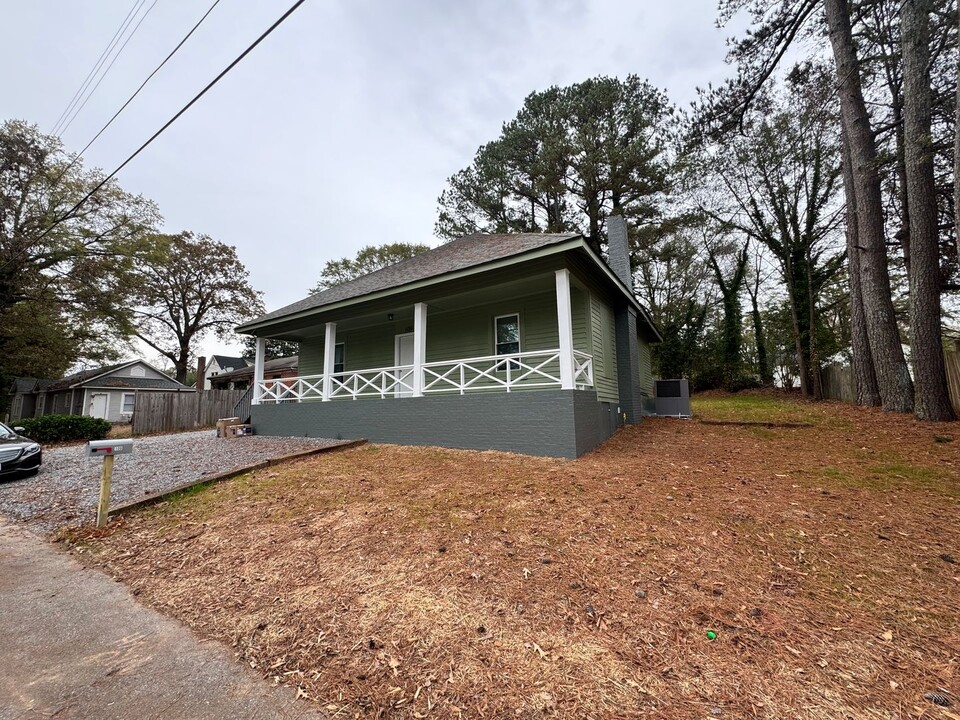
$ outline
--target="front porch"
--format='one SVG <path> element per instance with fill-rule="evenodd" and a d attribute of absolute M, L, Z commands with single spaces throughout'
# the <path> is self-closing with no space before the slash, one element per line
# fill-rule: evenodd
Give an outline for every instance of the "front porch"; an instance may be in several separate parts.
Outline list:
<path fill-rule="evenodd" d="M 368 297 L 341 305 L 332 302 L 305 315 L 276 322 L 258 332 L 250 419 L 257 434 L 324 437 L 361 437 L 380 442 L 498 450 L 570 458 L 577 457 L 612 435 L 621 420 L 618 395 L 614 299 L 557 257 L 524 267 L 500 271 L 495 281 L 488 276 L 477 282 L 449 282 L 387 298 Z M 300 342 L 298 377 L 264 378 L 264 351 L 268 337 Z"/>
<path fill-rule="evenodd" d="M 603 354 L 604 347 L 594 347 L 594 337 L 612 336 L 612 314 L 608 319 L 611 328 L 590 333 L 591 315 L 603 315 L 593 309 L 590 294 L 573 279 L 566 268 L 491 288 L 439 298 L 375 314 L 351 315 L 301 329 L 300 375 L 292 378 L 263 379 L 265 337 L 258 337 L 254 370 L 253 405 L 370 398 L 385 399 L 553 389 L 597 391 L 594 351 Z M 600 357 L 600 371 L 614 365 Z M 488 354 L 466 354 L 476 349 L 488 349 Z M 373 365 L 371 361 L 389 359 L 394 363 Z"/>

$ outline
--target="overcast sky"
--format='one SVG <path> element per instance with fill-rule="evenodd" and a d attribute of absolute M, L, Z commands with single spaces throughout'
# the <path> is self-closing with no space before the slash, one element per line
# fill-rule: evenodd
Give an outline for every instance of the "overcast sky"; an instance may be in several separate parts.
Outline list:
<path fill-rule="evenodd" d="M 468 164 L 479 146 L 497 136 L 501 124 L 514 116 L 528 92 L 602 75 L 640 74 L 684 107 L 695 97 L 695 87 L 722 80 L 730 71 L 723 61 L 728 30 L 715 28 L 716 0 L 478 0 L 310 0 L 118 176 L 122 187 L 157 201 L 169 232 L 189 229 L 235 245 L 269 311 L 303 297 L 327 260 L 352 255 L 364 245 L 398 241 L 435 243 L 436 200 L 448 177 Z M 135 0 L 3 0 L 4 40 L 0 47 L 4 79 L 0 100 L 0 119 L 20 118 L 49 131 L 131 8 Z M 222 0 L 201 27 L 86 155 L 86 164 L 112 170 L 286 10 L 293 0 Z M 68 150 L 79 151 L 204 12 L 212 0 L 157 0 L 113 68 L 62 137 Z M 209 340 L 202 351 L 228 348 Z"/>

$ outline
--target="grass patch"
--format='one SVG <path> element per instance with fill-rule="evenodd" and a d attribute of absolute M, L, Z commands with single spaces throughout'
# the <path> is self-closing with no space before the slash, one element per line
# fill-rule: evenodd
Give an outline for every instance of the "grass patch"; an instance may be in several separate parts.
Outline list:
<path fill-rule="evenodd" d="M 835 413 L 830 412 L 830 406 L 803 400 L 800 396 L 738 393 L 706 396 L 694 396 L 691 401 L 693 416 L 697 419 L 740 422 L 791 423 L 806 423 L 834 429 L 849 429 L 853 426 L 849 420 Z"/>
<path fill-rule="evenodd" d="M 822 477 L 847 483 L 851 480 L 849 473 L 839 468 L 829 466 L 821 469 L 820 473 Z"/>
<path fill-rule="evenodd" d="M 933 467 L 909 463 L 901 459 L 876 462 L 876 455 L 873 463 L 864 463 L 855 469 L 846 469 L 833 466 L 821 467 L 815 477 L 830 481 L 838 487 L 851 489 L 870 490 L 886 493 L 896 491 L 915 491 L 932 492 L 952 498 L 960 497 L 960 488 L 949 472 Z M 895 453 L 888 453 L 887 457 L 896 457 Z"/>
<path fill-rule="evenodd" d="M 949 481 L 945 474 L 935 468 L 920 466 L 902 462 L 881 463 L 870 466 L 860 482 L 860 486 L 883 491 L 902 489 L 914 489 L 933 490 L 940 493 L 955 495 L 957 491 L 954 482 Z"/>
<path fill-rule="evenodd" d="M 777 397 L 742 394 L 692 398 L 692 410 L 695 417 L 714 420 L 766 422 L 814 422 L 822 419 L 820 415 L 804 404 L 793 400 Z"/>

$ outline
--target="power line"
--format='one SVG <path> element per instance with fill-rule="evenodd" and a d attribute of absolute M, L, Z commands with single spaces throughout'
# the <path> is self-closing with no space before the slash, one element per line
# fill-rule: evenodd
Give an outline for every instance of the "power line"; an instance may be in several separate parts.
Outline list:
<path fill-rule="evenodd" d="M 236 58 L 182 108 L 133 153 L 91 190 L 75 205 L 63 215 L 52 222 L 34 241 L 38 241 L 51 232 L 55 227 L 68 219 L 119 172 L 136 157 L 213 87 L 307 0 L 298 0 L 293 5 Z"/>
<path fill-rule="evenodd" d="M 146 0 L 135 0 L 133 6 L 118 28 L 94 65 L 88 73 L 81 85 L 72 97 L 66 108 L 61 113 L 51 130 L 51 134 L 56 134 L 58 128 L 78 100 L 102 65 L 105 59 L 115 46 L 119 38 L 129 25 L 133 16 L 137 13 Z"/>
<path fill-rule="evenodd" d="M 74 159 L 61 174 L 61 178 L 110 126 L 151 80 L 179 50 L 199 27 L 218 4 L 221 0 L 215 0 L 204 14 L 163 60 L 147 77 L 143 82 L 88 143 L 77 154 Z"/>
<path fill-rule="evenodd" d="M 95 84 L 86 96 L 86 97 L 60 131 L 61 135 L 66 133 L 70 126 L 98 88 L 139 28 L 142 23 L 156 5 L 159 0 L 153 0 L 153 2 L 134 27 Z"/>

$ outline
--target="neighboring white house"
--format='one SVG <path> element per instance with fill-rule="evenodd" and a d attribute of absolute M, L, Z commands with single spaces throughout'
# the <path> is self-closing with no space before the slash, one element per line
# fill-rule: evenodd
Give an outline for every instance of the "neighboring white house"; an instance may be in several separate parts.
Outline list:
<path fill-rule="evenodd" d="M 219 355 L 211 355 L 204 374 L 204 380 L 203 389 L 211 389 L 211 378 L 220 374 L 234 371 L 245 368 L 253 364 L 244 358 Z"/>
<path fill-rule="evenodd" d="M 142 360 L 133 360 L 122 363 L 79 372 L 55 381 L 36 381 L 31 389 L 19 394 L 30 396 L 28 402 L 13 403 L 20 408 L 30 408 L 34 411 L 30 415 L 21 411 L 18 418 L 11 415 L 11 420 L 44 415 L 85 415 L 105 419 L 111 422 L 127 422 L 131 420 L 138 393 L 175 392 L 195 392 Z"/>

